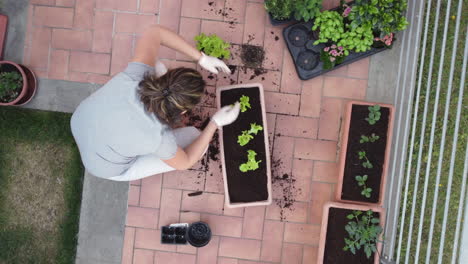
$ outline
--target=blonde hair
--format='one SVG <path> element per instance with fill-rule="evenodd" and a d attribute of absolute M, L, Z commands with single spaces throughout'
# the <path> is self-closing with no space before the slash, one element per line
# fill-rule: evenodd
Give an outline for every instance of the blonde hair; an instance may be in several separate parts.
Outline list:
<path fill-rule="evenodd" d="M 158 77 L 154 74 L 147 74 L 139 84 L 139 91 L 140 99 L 148 112 L 155 114 L 159 119 L 170 126 L 174 126 L 179 124 L 181 119 L 181 114 L 194 108 L 201 100 L 206 84 L 199 72 L 193 69 L 181 67 L 181 68 L 172 69 L 162 76 Z"/>

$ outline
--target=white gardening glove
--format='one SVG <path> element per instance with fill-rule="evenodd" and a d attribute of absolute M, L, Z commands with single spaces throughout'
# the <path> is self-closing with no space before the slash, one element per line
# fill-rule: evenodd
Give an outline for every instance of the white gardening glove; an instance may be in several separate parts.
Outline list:
<path fill-rule="evenodd" d="M 218 127 L 220 127 L 231 124 L 232 123 L 236 120 L 239 114 L 240 110 L 240 106 L 239 102 L 236 102 L 234 106 L 229 105 L 222 108 L 217 112 L 213 115 L 212 119 Z"/>
<path fill-rule="evenodd" d="M 211 56 L 208 56 L 202 52 L 201 53 L 202 55 L 198 62 L 199 65 L 205 69 L 211 72 L 211 73 L 218 74 L 218 69 L 226 73 L 231 73 L 231 72 L 228 66 L 222 61 L 221 60 Z"/>

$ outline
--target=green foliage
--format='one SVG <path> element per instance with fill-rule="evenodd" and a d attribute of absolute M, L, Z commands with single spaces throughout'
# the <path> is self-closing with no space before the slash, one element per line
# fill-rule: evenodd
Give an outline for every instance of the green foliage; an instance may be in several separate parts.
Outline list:
<path fill-rule="evenodd" d="M 369 23 L 374 31 L 382 32 L 380 37 L 399 31 L 404 30 L 408 24 L 408 22 L 404 14 L 407 8 L 407 2 L 404 0 L 356 0 L 353 6 L 349 17 L 351 21 L 351 27 L 355 28 Z"/>
<path fill-rule="evenodd" d="M 361 211 L 353 211 L 353 213 L 348 215 L 346 219 L 352 220 L 345 227 L 345 229 L 348 233 L 349 237 L 344 239 L 346 246 L 342 249 L 345 251 L 349 250 L 352 254 L 356 254 L 357 250 L 363 249 L 368 259 L 372 256 L 371 255 L 377 251 L 376 244 L 377 244 L 379 235 L 381 234 L 383 230 L 379 224 L 380 220 L 372 215 L 375 213 L 371 210 L 369 210 L 364 213 Z"/>
<path fill-rule="evenodd" d="M 365 143 L 370 142 L 372 143 L 376 141 L 381 137 L 378 136 L 374 134 L 376 133 L 373 133 L 369 136 L 361 135 L 360 143 Z"/>
<path fill-rule="evenodd" d="M 8 101 L 14 100 L 19 94 L 19 90 L 23 85 L 23 81 L 22 77 L 19 73 L 15 72 L 1 72 L 0 75 L 0 99 L 2 99 Z"/>
<path fill-rule="evenodd" d="M 372 43 L 373 45 L 374 38 L 371 25 L 369 23 L 354 27 L 347 25 L 347 30 L 341 35 L 341 39 L 338 42 L 337 46 L 343 46 L 347 50 L 352 50 L 358 52 L 364 52 L 371 49 Z"/>
<path fill-rule="evenodd" d="M 366 159 L 365 160 L 362 164 L 363 167 L 365 168 L 372 169 L 373 167 L 372 163 L 369 160 L 366 155 L 366 152 L 364 151 L 359 151 L 358 154 L 360 160 Z"/>
<path fill-rule="evenodd" d="M 362 175 L 364 176 L 357 175 L 355 178 L 355 179 L 358 183 L 358 186 L 360 186 L 364 189 L 361 191 L 361 195 L 365 196 L 366 198 L 370 198 L 372 190 L 372 188 L 367 187 L 366 182 L 368 178 L 368 175 Z"/>
<path fill-rule="evenodd" d="M 241 112 L 245 112 L 249 109 L 251 109 L 251 107 L 250 102 L 249 104 L 250 98 L 248 96 L 242 95 L 239 101 L 240 102 Z"/>
<path fill-rule="evenodd" d="M 265 3 L 265 9 L 271 14 L 273 18 L 279 20 L 283 20 L 287 19 L 291 17 L 294 10 L 294 0 L 266 0 Z"/>
<path fill-rule="evenodd" d="M 212 35 L 206 36 L 203 32 L 199 35 L 195 36 L 194 40 L 197 42 L 197 49 L 204 52 L 207 55 L 215 57 L 221 59 L 230 59 L 230 44 L 224 41 L 219 37 L 215 34 L 210 34 Z"/>
<path fill-rule="evenodd" d="M 369 124 L 372 125 L 376 124 L 377 121 L 379 121 L 381 116 L 380 109 L 381 108 L 380 105 L 376 105 L 368 107 L 369 111 L 369 114 L 367 118 L 365 118 L 366 122 L 367 120 Z"/>
<path fill-rule="evenodd" d="M 251 126 L 250 130 L 248 130 L 242 131 L 242 134 L 238 136 L 238 142 L 240 146 L 244 146 L 249 143 L 252 138 L 253 140 L 253 136 L 251 135 L 257 135 L 259 131 L 263 130 L 263 127 L 260 125 L 255 124 L 257 123 L 250 123 Z"/>
<path fill-rule="evenodd" d="M 258 169 L 259 167 L 259 163 L 263 162 L 261 161 L 256 161 L 255 159 L 257 154 L 256 152 L 252 150 L 248 150 L 248 161 L 245 163 L 241 164 L 239 168 L 241 172 L 253 171 Z"/>
<path fill-rule="evenodd" d="M 312 19 L 314 19 L 319 13 L 320 15 L 320 10 L 322 6 L 322 0 L 295 0 L 294 3 L 294 15 L 297 20 L 303 20 L 307 22 Z"/>
<path fill-rule="evenodd" d="M 321 52 L 320 55 L 320 59 L 323 63 L 323 69 L 327 69 L 325 70 L 331 69 L 337 65 L 342 63 L 346 57 L 346 54 L 348 54 L 348 51 L 344 50 L 342 46 L 338 47 L 334 44 L 329 47 L 325 47 Z"/>
<path fill-rule="evenodd" d="M 317 15 L 313 25 L 312 30 L 320 29 L 319 39 L 314 42 L 314 46 L 320 43 L 326 43 L 331 41 L 333 42 L 337 42 L 341 39 L 345 29 L 344 25 L 343 18 L 338 12 L 334 11 L 323 11 Z"/>

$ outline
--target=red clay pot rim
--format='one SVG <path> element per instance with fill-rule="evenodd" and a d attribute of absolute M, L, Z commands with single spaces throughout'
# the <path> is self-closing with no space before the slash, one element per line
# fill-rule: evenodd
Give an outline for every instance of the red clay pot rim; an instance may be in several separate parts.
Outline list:
<path fill-rule="evenodd" d="M 9 61 L 0 61 L 0 65 L 5 64 L 9 64 L 14 66 L 20 73 L 23 79 L 23 86 L 21 92 L 18 97 L 14 100 L 10 102 L 6 103 L 0 103 L 0 105 L 13 105 L 19 101 L 23 98 L 27 91 L 26 86 L 27 88 L 27 78 L 25 73 L 21 67 L 21 66 L 13 62 Z"/>
<path fill-rule="evenodd" d="M 264 92 L 263 85 L 259 83 L 250 83 L 248 84 L 244 84 L 225 86 L 217 88 L 216 96 L 218 110 L 221 108 L 221 92 L 227 90 L 239 88 L 259 88 L 260 94 L 260 100 L 262 111 L 262 116 L 264 136 L 265 147 L 266 157 L 266 163 L 268 199 L 264 201 L 260 201 L 245 203 L 231 203 L 229 197 L 229 192 L 227 182 L 225 159 L 224 153 L 223 130 L 221 127 L 219 130 L 220 150 L 221 156 L 223 179 L 224 183 L 225 197 L 225 203 L 228 208 L 234 208 L 254 206 L 264 206 L 272 204 L 272 192 L 271 173 L 270 154 L 268 133 L 267 124 L 266 114 L 265 109 Z"/>
<path fill-rule="evenodd" d="M 383 206 L 383 202 L 385 195 L 386 180 L 388 171 L 393 131 L 394 113 L 394 106 L 389 104 L 385 104 L 372 102 L 356 101 L 350 101 L 346 104 L 345 117 L 343 123 L 343 128 L 340 146 L 339 173 L 337 186 L 335 194 L 335 199 L 340 202 L 351 203 L 366 205 L 374 205 Z M 346 200 L 341 198 L 341 194 L 343 186 L 344 171 L 345 167 L 347 147 L 350 126 L 352 105 L 376 105 L 376 104 L 389 109 L 389 118 L 387 134 L 387 143 L 386 147 L 381 179 L 380 190 L 380 194 L 379 199 L 377 203 L 364 202 L 360 201 Z"/>
<path fill-rule="evenodd" d="M 332 208 L 348 209 L 353 210 L 357 210 L 364 211 L 371 210 L 379 213 L 380 222 L 380 226 L 383 228 L 385 225 L 385 210 L 381 207 L 373 205 L 362 205 L 346 203 L 332 202 L 328 202 L 324 205 L 323 210 L 320 234 L 318 252 L 317 263 L 323 264 L 325 246 L 326 242 L 326 236 L 328 224 L 329 209 Z M 378 241 L 377 246 L 377 251 L 379 254 L 375 254 L 374 259 L 374 264 L 379 264 L 380 259 L 378 255 L 382 253 L 382 243 Z M 379 240 L 382 241 L 383 232 L 380 236 Z"/>

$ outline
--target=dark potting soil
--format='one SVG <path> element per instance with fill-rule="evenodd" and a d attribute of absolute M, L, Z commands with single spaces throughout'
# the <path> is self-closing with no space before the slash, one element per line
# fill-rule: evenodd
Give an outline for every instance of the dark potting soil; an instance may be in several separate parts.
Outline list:
<path fill-rule="evenodd" d="M 343 186 L 341 198 L 347 200 L 351 200 L 365 202 L 377 203 L 380 195 L 380 187 L 387 142 L 387 132 L 390 112 L 388 108 L 381 107 L 381 118 L 376 124 L 370 125 L 365 119 L 369 115 L 368 105 L 353 105 L 352 109 L 350 126 L 345 165 L 344 173 Z M 366 186 L 372 188 L 371 198 L 367 198 L 360 194 L 363 188 L 359 186 L 354 177 L 358 175 L 368 175 Z M 373 169 L 363 168 L 362 163 L 366 160 L 359 160 L 358 151 L 365 151 L 368 159 L 373 165 Z M 360 143 L 361 135 L 370 136 L 373 132 L 380 137 L 376 142 Z"/>
<path fill-rule="evenodd" d="M 351 221 L 345 217 L 353 212 L 352 210 L 337 208 L 329 208 L 329 214 L 326 239 L 323 264 L 370 264 L 374 263 L 374 257 L 375 253 L 368 259 L 363 249 L 356 251 L 356 256 L 349 251 L 344 251 L 345 243 L 344 239 L 349 236 L 348 232 L 345 230 L 345 226 Z M 379 213 L 374 213 L 374 217 L 379 217 Z"/>
<path fill-rule="evenodd" d="M 263 48 L 263 47 L 247 44 L 245 44 L 241 46 L 241 57 L 242 61 L 246 67 L 255 68 L 259 68 L 261 67 L 264 60 L 265 52 Z"/>
<path fill-rule="evenodd" d="M 238 135 L 241 135 L 242 131 L 250 129 L 250 123 L 255 123 L 264 127 L 260 99 L 260 93 L 259 89 L 245 88 L 240 88 L 223 91 L 221 93 L 221 106 L 231 105 L 238 101 L 242 95 L 249 96 L 251 108 L 245 112 L 240 114 L 238 118 L 233 124 L 223 127 L 223 132 L 224 152 L 230 201 L 234 203 L 245 202 L 263 201 L 268 199 L 266 160 L 266 153 L 264 139 L 264 131 L 260 131 L 246 146 L 240 146 L 237 142 Z M 256 160 L 262 160 L 257 170 L 244 173 L 239 170 L 239 166 L 247 161 L 247 150 L 253 150 L 257 153 Z"/>

